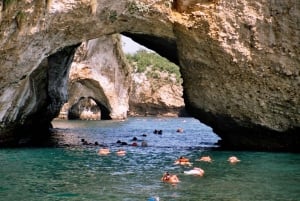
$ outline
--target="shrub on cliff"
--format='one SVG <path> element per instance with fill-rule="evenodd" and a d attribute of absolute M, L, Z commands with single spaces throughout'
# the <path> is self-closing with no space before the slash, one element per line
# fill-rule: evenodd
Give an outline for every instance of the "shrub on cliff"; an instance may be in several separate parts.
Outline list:
<path fill-rule="evenodd" d="M 177 83 L 181 83 L 181 77 L 179 69 L 179 67 L 173 63 L 167 60 L 166 58 L 162 57 L 156 53 L 143 50 L 139 50 L 134 54 L 127 54 L 126 57 L 129 62 L 133 68 L 134 72 L 139 73 L 145 73 L 150 77 L 154 79 L 158 79 L 160 78 L 157 73 L 157 72 L 161 72 L 175 75 L 176 81 Z"/>

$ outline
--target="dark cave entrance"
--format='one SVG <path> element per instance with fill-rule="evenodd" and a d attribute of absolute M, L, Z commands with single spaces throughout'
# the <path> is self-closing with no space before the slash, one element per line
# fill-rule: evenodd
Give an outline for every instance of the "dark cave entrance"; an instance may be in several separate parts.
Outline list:
<path fill-rule="evenodd" d="M 81 119 L 82 120 L 109 120 L 111 119 L 110 115 L 110 111 L 99 101 L 91 97 L 81 97 L 78 101 L 69 108 L 67 116 L 69 120 Z"/>
<path fill-rule="evenodd" d="M 94 100 L 99 108 L 100 108 L 101 114 L 101 120 L 110 120 L 113 118 L 111 118 L 109 109 L 103 105 L 99 100 L 98 102 L 95 98 Z"/>

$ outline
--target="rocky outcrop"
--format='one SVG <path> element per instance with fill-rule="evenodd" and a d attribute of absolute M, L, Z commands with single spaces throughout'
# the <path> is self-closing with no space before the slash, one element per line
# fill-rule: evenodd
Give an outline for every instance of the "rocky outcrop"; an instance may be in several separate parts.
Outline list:
<path fill-rule="evenodd" d="M 14 1 L 2 1 L 1 7 L 0 42 L 0 81 L 0 137 L 3 144 L 19 136 L 14 133 L 19 128 L 37 129 L 41 124 L 43 128 L 48 126 L 54 115 L 58 113 L 66 94 L 65 78 L 75 45 L 85 41 L 116 33 L 123 33 L 152 49 L 180 65 L 183 82 L 185 104 L 191 114 L 212 127 L 222 139 L 222 144 L 232 148 L 271 150 L 299 150 L 300 140 L 300 94 L 299 90 L 300 82 L 299 55 L 300 29 L 299 31 L 300 5 L 298 0 L 284 1 L 256 1 L 246 0 L 236 1 L 204 0 L 172 1 L 140 0 L 106 1 L 68 0 L 58 1 L 28 0 L 24 2 Z M 52 69 L 55 60 L 61 67 Z"/>
<path fill-rule="evenodd" d="M 178 79 L 175 74 L 171 74 L 167 72 L 155 71 L 149 66 L 147 71 L 142 73 L 135 72 L 133 64 L 128 63 L 125 58 L 121 49 L 121 42 L 118 35 L 114 35 L 106 36 L 83 43 L 77 50 L 70 70 L 68 94 L 68 101 L 61 110 L 59 118 L 72 119 L 94 120 L 107 119 L 122 119 L 127 118 L 127 113 L 131 116 L 180 116 L 184 114 L 183 90 L 181 84 L 182 80 Z M 157 77 L 151 77 L 154 73 Z"/>
<path fill-rule="evenodd" d="M 86 115 L 88 119 L 122 119 L 127 118 L 129 92 L 130 84 L 130 68 L 126 62 L 126 60 L 122 50 L 119 35 L 115 35 L 103 36 L 97 39 L 90 40 L 82 44 L 77 51 L 70 71 L 69 82 L 69 96 L 67 104 L 63 112 L 68 112 L 69 119 L 86 119 Z M 87 99 L 91 102 L 95 102 L 96 105 L 90 104 L 86 104 Z M 89 118 L 92 114 L 94 114 L 95 118 Z"/>
<path fill-rule="evenodd" d="M 149 71 L 141 73 L 136 72 L 132 74 L 132 80 L 130 93 L 129 98 L 129 115 L 134 116 L 174 116 L 183 116 L 184 112 L 184 102 L 182 96 L 183 91 L 182 87 L 174 75 L 175 74 L 171 74 L 158 71 L 156 72 L 150 68 Z M 153 74 L 156 73 L 159 78 L 155 79 L 147 75 L 151 70 Z"/>

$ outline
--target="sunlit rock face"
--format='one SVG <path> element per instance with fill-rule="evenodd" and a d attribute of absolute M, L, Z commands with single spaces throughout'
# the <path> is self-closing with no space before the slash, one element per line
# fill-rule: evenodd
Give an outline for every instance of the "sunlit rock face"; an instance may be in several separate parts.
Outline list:
<path fill-rule="evenodd" d="M 63 87 L 66 76 L 58 76 L 68 72 L 68 64 L 72 56 L 73 46 L 85 41 L 116 33 L 125 33 L 180 65 L 182 72 L 185 104 L 191 114 L 212 127 L 222 139 L 222 144 L 230 148 L 272 150 L 299 150 L 300 140 L 300 78 L 299 74 L 300 10 L 300 2 L 296 0 L 284 1 L 243 0 L 239 1 L 212 0 L 170 1 L 130 1 L 86 0 L 38 1 L 29 0 L 25 1 L 3 1 L 1 5 L 0 23 L 0 82 L 0 137 L 3 144 L 17 137 L 15 133 L 17 128 L 37 129 L 41 124 L 45 128 L 59 111 L 59 106 L 65 101 L 66 87 Z M 63 68 L 53 68 L 58 72 L 53 74 L 56 80 L 47 75 L 51 69 L 49 62 L 50 55 L 57 55 L 66 54 L 58 60 Z M 57 83 L 55 96 L 53 89 Z"/>
<path fill-rule="evenodd" d="M 138 72 L 132 73 L 132 77 L 131 88 L 129 98 L 129 115 L 136 116 L 163 116 L 176 117 L 185 115 L 183 96 L 183 91 L 182 87 L 174 75 L 172 76 L 171 74 L 162 72 L 156 72 L 159 78 L 160 79 L 154 79 L 147 75 L 148 71 L 147 72 L 139 73 Z"/>
<path fill-rule="evenodd" d="M 105 36 L 82 43 L 77 50 L 71 67 L 69 76 L 68 101 L 62 109 L 59 118 L 76 119 L 86 119 L 99 120 L 101 116 L 99 113 L 103 112 L 102 119 L 123 119 L 127 118 L 127 114 L 134 116 L 180 116 L 184 110 L 184 104 L 182 96 L 182 87 L 174 74 L 159 72 L 155 72 L 161 77 L 159 81 L 148 76 L 144 73 L 131 72 L 133 67 L 127 64 L 125 57 L 121 48 L 120 36 L 118 34 Z M 96 105 L 91 104 L 87 104 L 87 100 L 94 101 Z M 91 112 L 97 106 L 100 111 Z"/>
<path fill-rule="evenodd" d="M 86 112 L 86 110 L 76 109 L 72 110 L 72 107 L 80 108 L 79 101 L 84 97 L 93 99 L 102 113 L 102 119 L 123 119 L 127 118 L 128 105 L 130 82 L 130 68 L 126 62 L 121 46 L 120 38 L 118 34 L 114 35 L 103 36 L 97 39 L 90 40 L 82 44 L 77 51 L 70 71 L 69 84 L 68 108 L 64 108 L 64 110 L 69 110 L 68 114 L 71 119 L 76 118 L 82 119 L 78 112 Z M 81 108 L 85 108 L 84 104 Z"/>

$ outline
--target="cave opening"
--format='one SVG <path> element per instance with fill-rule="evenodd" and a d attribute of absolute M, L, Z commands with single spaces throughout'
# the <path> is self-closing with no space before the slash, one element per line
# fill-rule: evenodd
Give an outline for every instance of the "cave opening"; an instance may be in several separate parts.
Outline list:
<path fill-rule="evenodd" d="M 80 97 L 78 101 L 69 108 L 67 114 L 67 118 L 70 120 L 79 120 L 77 119 L 86 120 L 109 120 L 111 119 L 109 115 L 110 111 L 99 101 L 98 101 L 92 97 Z"/>
<path fill-rule="evenodd" d="M 69 78 L 73 78 L 68 83 L 69 102 L 68 119 L 95 120 L 103 120 L 110 119 L 114 122 L 120 120 L 129 119 L 132 117 L 151 117 L 155 118 L 184 117 L 191 117 L 185 109 L 185 105 L 183 97 L 183 81 L 181 75 L 177 52 L 176 43 L 171 39 L 167 39 L 146 35 L 124 33 L 124 35 L 145 49 L 138 50 L 129 55 L 123 47 L 119 49 L 115 45 L 114 36 L 106 36 L 103 40 L 102 38 L 89 40 L 83 47 L 87 49 L 79 48 L 76 53 L 73 63 L 76 63 L 76 72 L 72 72 L 72 66 L 71 68 Z M 118 107 L 124 108 L 121 103 L 123 94 L 128 92 L 128 108 L 125 107 L 126 111 L 125 118 L 119 118 L 115 116 Z M 142 71 L 138 65 L 139 61 L 135 60 L 131 61 L 132 57 L 137 57 L 143 61 L 146 66 Z M 117 88 L 121 85 L 128 84 L 129 80 L 131 85 L 126 88 Z M 217 142 L 214 141 L 207 144 L 201 144 L 201 146 L 212 146 Z M 176 72 L 165 69 L 167 65 L 171 65 L 171 69 L 176 68 Z M 118 69 L 124 70 L 126 67 L 125 63 L 130 66 L 130 70 L 120 71 Z M 144 62 L 148 56 L 153 63 Z M 83 58 L 76 57 L 78 51 Z M 180 102 L 177 106 L 173 103 L 177 101 Z M 162 64 L 162 68 L 154 66 Z M 120 46 L 123 40 L 118 40 Z M 126 79 L 129 74 L 131 79 L 126 80 Z M 88 115 L 94 114 L 95 118 Z M 174 99 L 176 89 L 178 91 Z M 116 95 L 116 99 L 111 98 Z M 58 123 L 54 121 L 54 126 Z M 119 39 L 123 36 L 118 35 Z M 84 138 L 90 138 L 88 135 Z M 113 57 L 116 57 L 116 62 Z M 106 62 L 102 63 L 103 59 Z M 198 140 L 201 140 L 201 135 Z M 101 83 L 104 79 L 106 81 Z M 85 115 L 87 117 L 80 117 Z M 117 56 L 124 55 L 121 57 Z M 211 130 L 211 128 L 206 129 Z"/>
<path fill-rule="evenodd" d="M 101 115 L 101 120 L 110 120 L 112 119 L 110 115 L 110 111 L 106 106 L 102 104 L 103 103 L 97 100 L 98 99 L 93 99 L 97 105 L 98 109 L 99 108 Z M 90 96 L 89 98 L 91 98 Z"/>
<path fill-rule="evenodd" d="M 117 118 L 121 119 L 130 116 L 189 116 L 185 109 L 183 97 L 182 79 L 179 66 L 178 65 L 177 50 L 175 42 L 169 39 L 164 39 L 153 36 L 137 34 L 123 33 L 119 35 L 120 39 L 119 43 L 122 47 L 121 50 L 113 44 L 108 43 L 111 47 L 113 53 L 112 57 L 115 56 L 115 51 L 121 51 L 126 56 L 116 59 L 125 60 L 131 69 L 129 73 L 134 74 L 130 79 L 125 77 L 126 81 L 118 83 L 120 78 L 117 74 L 128 74 L 128 72 L 119 72 L 115 68 L 124 68 L 122 63 L 110 63 L 107 61 L 103 64 L 98 59 L 94 65 L 95 57 L 106 60 L 112 59 L 102 55 L 110 51 L 103 44 L 110 40 L 110 38 L 103 39 L 90 40 L 79 47 L 76 52 L 71 68 L 69 77 L 68 90 L 69 98 L 68 103 L 63 106 L 61 110 L 58 118 L 73 119 L 83 119 L 106 120 L 113 119 L 113 110 L 119 107 L 125 107 L 121 104 L 113 105 L 111 96 L 122 96 L 122 93 L 116 94 L 111 93 L 110 89 L 107 90 L 107 83 L 101 80 L 107 80 L 114 82 L 110 88 L 114 88 L 118 85 L 125 84 L 130 80 L 131 82 L 129 91 L 124 93 L 129 93 L 128 104 L 129 105 L 125 115 Z M 148 60 L 145 69 L 141 72 L 141 68 L 133 65 L 139 61 L 130 61 L 131 57 L 122 43 L 124 37 L 130 40 L 140 48 L 144 49 L 138 49 L 132 54 L 141 54 L 139 59 Z M 89 114 L 91 110 L 85 106 L 87 100 L 94 101 L 100 112 L 100 118 L 85 118 L 84 116 Z M 145 75 L 149 79 L 141 82 L 137 79 Z M 146 82 L 151 87 L 145 88 Z M 116 102 L 123 102 L 121 98 Z M 139 96 L 137 99 L 130 98 Z M 102 49 L 106 49 L 103 54 Z M 128 90 L 123 88 L 118 90 Z M 168 91 L 163 95 L 163 91 Z"/>

